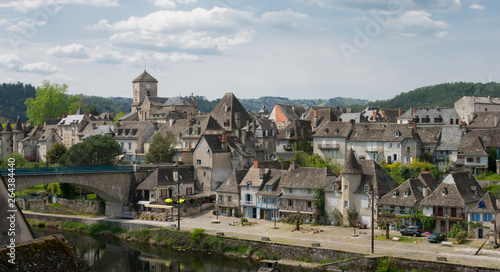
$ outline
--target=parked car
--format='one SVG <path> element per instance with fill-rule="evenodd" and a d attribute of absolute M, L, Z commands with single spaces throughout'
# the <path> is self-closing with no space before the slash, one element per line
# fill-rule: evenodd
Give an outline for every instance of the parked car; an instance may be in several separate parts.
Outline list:
<path fill-rule="evenodd" d="M 438 243 L 447 240 L 446 236 L 440 233 L 433 233 L 428 237 L 428 241 L 431 243 Z"/>
<path fill-rule="evenodd" d="M 401 235 L 405 235 L 414 236 L 416 237 L 421 235 L 422 231 L 420 227 L 416 226 L 410 226 L 408 227 L 400 230 Z"/>

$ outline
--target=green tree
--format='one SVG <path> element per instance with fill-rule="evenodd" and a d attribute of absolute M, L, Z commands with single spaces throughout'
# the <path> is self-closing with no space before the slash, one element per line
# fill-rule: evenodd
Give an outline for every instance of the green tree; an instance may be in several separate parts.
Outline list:
<path fill-rule="evenodd" d="M 146 163 L 164 163 L 172 161 L 172 159 L 175 153 L 174 146 L 174 135 L 170 132 L 164 135 L 157 132 L 153 137 L 153 140 L 149 148 L 149 152 L 146 155 Z"/>
<path fill-rule="evenodd" d="M 119 112 L 114 118 L 114 123 L 116 126 L 118 119 L 119 119 L 124 116 L 124 113 L 123 112 Z"/>
<path fill-rule="evenodd" d="M 37 88 L 36 94 L 36 98 L 29 98 L 24 102 L 27 107 L 27 114 L 29 121 L 34 123 L 36 125 L 43 125 L 44 118 L 55 118 L 60 117 L 67 112 L 68 105 L 67 104 L 67 98 L 66 94 L 67 92 L 68 86 L 64 84 L 62 85 L 55 83 L 51 85 L 50 81 L 44 80 L 41 86 Z"/>
<path fill-rule="evenodd" d="M 48 162 L 51 163 L 57 163 L 60 159 L 67 151 L 67 149 L 64 144 L 60 143 L 54 143 L 54 144 L 50 150 L 48 151 L 47 152 L 46 157 Z"/>
<path fill-rule="evenodd" d="M 115 157 L 121 153 L 121 147 L 112 137 L 105 135 L 96 135 L 84 139 L 82 142 L 72 146 L 60 159 L 59 163 L 66 166 L 89 166 L 112 165 Z"/>
<path fill-rule="evenodd" d="M 314 215 L 316 223 L 320 224 L 321 217 L 325 216 L 326 215 L 325 206 L 325 188 L 321 187 L 322 188 L 317 188 L 313 190 L 314 195 L 314 199 L 313 204 L 316 211 Z"/>
<path fill-rule="evenodd" d="M 293 144 L 292 149 L 295 151 L 302 151 L 308 154 L 311 154 L 313 150 L 313 148 L 311 144 L 311 140 L 309 137 L 309 132 L 306 126 L 303 126 L 301 130 L 301 139 L 298 140 Z"/>
<path fill-rule="evenodd" d="M 14 164 L 14 168 L 20 168 L 25 166 L 28 162 L 27 160 L 23 158 L 23 156 L 19 153 L 11 153 L 8 158 L 8 159 L 4 159 L 2 162 L 2 168 L 7 168 L 9 167 L 9 158 L 13 158 L 15 160 Z"/>
<path fill-rule="evenodd" d="M 76 188 L 74 185 L 66 183 L 60 183 L 59 185 L 61 193 L 62 198 L 69 199 L 73 198 L 75 196 L 76 192 Z"/>
<path fill-rule="evenodd" d="M 497 152 L 496 148 L 492 147 L 491 146 L 488 150 L 488 170 L 494 172 L 496 172 L 496 168 Z"/>
<path fill-rule="evenodd" d="M 87 109 L 87 105 L 80 100 L 78 100 L 78 101 L 70 103 L 68 107 L 68 114 L 73 115 L 77 112 L 80 107 L 81 111 L 86 113 L 90 110 Z"/>

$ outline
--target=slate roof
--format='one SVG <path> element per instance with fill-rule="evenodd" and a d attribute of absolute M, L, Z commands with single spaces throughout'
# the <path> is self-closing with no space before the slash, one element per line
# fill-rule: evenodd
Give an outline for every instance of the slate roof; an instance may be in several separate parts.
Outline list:
<path fill-rule="evenodd" d="M 137 78 L 132 81 L 133 83 L 138 82 L 153 82 L 157 83 L 158 81 L 148 73 L 147 73 L 145 69 L 144 72 L 140 74 Z"/>
<path fill-rule="evenodd" d="M 343 113 L 339 118 L 340 121 L 345 122 L 350 122 L 350 120 L 355 120 L 356 123 L 368 122 L 364 116 L 359 112 L 357 113 Z"/>
<path fill-rule="evenodd" d="M 256 155 L 257 148 L 255 145 L 255 139 L 249 135 L 248 135 L 244 143 L 241 142 L 241 140 L 234 136 L 228 136 L 228 145 L 231 149 L 234 155 L 234 152 L 242 157 L 255 157 Z"/>
<path fill-rule="evenodd" d="M 414 130 L 418 135 L 421 141 L 424 145 L 429 145 L 435 148 L 437 145 L 441 135 L 442 130 L 442 126 L 438 126 L 434 127 L 418 127 Z"/>
<path fill-rule="evenodd" d="M 296 140 L 303 139 L 302 131 L 302 127 L 306 127 L 308 131 L 307 139 L 312 139 L 311 122 L 312 121 L 304 120 L 292 120 L 290 124 L 285 127 L 279 129 L 277 134 L 276 137 L 278 139 L 289 139 Z M 290 136 L 287 136 L 287 131 L 290 131 Z"/>
<path fill-rule="evenodd" d="M 170 98 L 162 97 L 156 97 L 148 96 L 147 98 L 151 103 L 152 106 L 156 106 L 160 107 L 164 105 L 169 99 Z"/>
<path fill-rule="evenodd" d="M 340 173 L 343 174 L 361 174 L 362 172 L 361 166 L 358 162 L 356 158 L 353 150 L 349 148 L 346 155 L 344 167 L 342 169 Z"/>
<path fill-rule="evenodd" d="M 148 127 L 152 125 L 152 122 L 148 121 L 124 121 L 119 123 L 120 124 L 115 126 L 115 139 L 118 140 L 135 139 L 141 135 Z"/>
<path fill-rule="evenodd" d="M 239 187 L 239 185 L 248 172 L 248 168 L 244 170 L 234 170 L 230 175 L 216 190 L 216 192 L 221 193 L 238 193 L 240 192 Z"/>
<path fill-rule="evenodd" d="M 312 121 L 314 117 L 314 110 L 317 110 L 318 124 L 321 124 L 325 122 L 334 121 L 338 121 L 338 119 L 345 111 L 345 110 L 342 106 L 330 107 L 312 106 L 308 108 L 308 109 L 305 113 L 303 118 L 301 119 Z"/>
<path fill-rule="evenodd" d="M 222 135 L 203 135 L 202 138 L 204 138 L 207 143 L 207 144 L 213 153 L 223 152 L 227 152 L 229 151 L 224 151 L 222 147 L 221 136 Z"/>
<path fill-rule="evenodd" d="M 83 139 L 96 135 L 107 135 L 113 137 L 115 133 L 114 134 L 114 130 L 115 126 L 113 125 L 99 125 L 101 126 L 97 126 L 96 129 L 93 129 L 86 133 L 84 137 L 81 139 Z"/>
<path fill-rule="evenodd" d="M 294 159 L 297 153 L 303 151 L 286 151 L 282 152 L 275 152 L 274 154 L 276 158 L 282 158 L 283 161 L 288 161 Z"/>
<path fill-rule="evenodd" d="M 402 115 L 399 119 L 418 118 L 418 124 L 449 124 L 449 118 L 455 119 L 459 118 L 458 114 L 454 108 L 438 108 L 432 109 L 427 108 L 423 109 L 417 109 L 414 115 L 412 107 L 407 113 Z M 422 123 L 422 118 L 429 118 L 431 122 L 427 123 Z M 434 123 L 434 118 L 442 118 L 442 122 L 438 123 Z"/>
<path fill-rule="evenodd" d="M 482 112 L 475 112 L 474 115 L 474 119 L 469 123 L 468 128 L 472 129 L 481 128 L 498 128 L 500 123 L 500 112 L 496 111 L 486 111 Z"/>
<path fill-rule="evenodd" d="M 443 126 L 441 132 L 440 137 L 436 150 L 456 151 L 459 149 L 461 138 L 462 140 L 463 131 L 460 127 L 452 126 Z"/>
<path fill-rule="evenodd" d="M 378 142 L 383 141 L 387 125 L 383 123 L 359 123 L 354 125 L 354 129 L 352 131 L 346 139 L 346 141 L 365 142 Z"/>
<path fill-rule="evenodd" d="M 355 193 L 364 193 L 364 185 L 373 185 L 375 195 L 381 196 L 391 191 L 398 186 L 398 183 L 383 169 L 373 160 L 369 160 L 359 159 L 358 162 L 361 166 L 362 172 L 362 178 L 359 187 L 355 191 Z"/>
<path fill-rule="evenodd" d="M 458 152 L 465 152 L 469 145 L 474 142 L 477 137 L 480 137 L 483 143 L 486 148 L 493 147 L 500 147 L 500 129 L 493 128 L 489 129 L 480 129 L 468 130 L 462 137 L 459 148 Z"/>
<path fill-rule="evenodd" d="M 210 114 L 218 123 L 222 125 L 228 120 L 230 121 L 230 128 L 233 129 L 240 128 L 245 126 L 247 121 L 252 121 L 251 117 L 233 93 L 226 93 L 223 97 L 212 110 Z M 240 124 L 235 124 L 235 113 L 240 113 Z M 225 110 L 227 105 L 227 111 Z"/>
<path fill-rule="evenodd" d="M 408 179 L 403 183 L 380 198 L 378 203 L 382 205 L 388 205 L 401 206 L 412 207 L 418 205 L 424 198 L 423 192 L 424 188 L 427 188 L 429 193 L 433 192 L 437 187 L 438 182 L 433 178 L 431 174 L 426 172 L 427 173 L 421 173 L 418 178 L 414 178 Z M 398 194 L 395 198 L 393 195 L 393 191 L 397 191 Z M 405 197 L 403 192 L 408 190 L 408 195 Z"/>
<path fill-rule="evenodd" d="M 85 115 L 68 115 L 68 116 L 62 119 L 58 124 L 58 126 L 62 126 L 77 125 L 85 118 Z"/>
<path fill-rule="evenodd" d="M 20 117 L 18 116 L 15 124 L 13 128 L 13 132 L 22 132 L 23 130 L 22 123 L 21 125 Z"/>
<path fill-rule="evenodd" d="M 387 142 L 401 142 L 407 139 L 410 139 L 415 138 L 414 132 L 411 126 L 408 126 L 408 124 L 394 124 L 390 123 L 392 124 L 385 124 L 385 129 L 383 129 L 384 132 L 382 137 L 381 140 Z"/>
<path fill-rule="evenodd" d="M 463 172 L 456 172 L 448 175 L 430 195 L 421 201 L 421 206 L 430 206 L 453 207 L 465 207 L 465 204 L 479 201 L 485 193 L 478 183 L 469 173 Z"/>
<path fill-rule="evenodd" d="M 173 178 L 174 167 L 170 167 L 168 168 L 159 168 L 154 171 L 149 177 L 137 186 L 136 190 L 155 190 L 157 187 L 162 186 L 174 185 L 177 186 L 177 184 Z M 193 174 L 186 168 L 181 167 L 177 167 L 179 180 L 182 183 L 187 184 L 194 183 Z"/>
<path fill-rule="evenodd" d="M 269 175 L 270 171 L 269 169 L 255 168 L 250 168 L 249 170 L 239 185 L 241 187 L 245 187 L 249 183 L 251 187 L 255 187 L 260 188 L 261 186 L 267 178 L 268 174 Z M 261 174 L 261 173 L 265 174 L 263 179 L 260 178 Z"/>
<path fill-rule="evenodd" d="M 342 122 L 325 122 L 320 125 L 313 136 L 314 138 L 318 137 L 321 138 L 325 137 L 326 138 L 347 138 L 352 128 L 350 123 Z"/>
<path fill-rule="evenodd" d="M 300 167 L 291 171 L 287 177 L 284 181 L 282 185 L 283 188 L 289 188 L 310 189 L 319 188 L 329 186 L 328 181 L 326 178 L 328 176 L 332 176 L 336 177 L 333 173 L 326 168 Z"/>
<path fill-rule="evenodd" d="M 185 105 L 193 106 L 197 104 L 195 102 L 193 99 L 189 98 L 184 98 L 180 96 L 176 97 L 169 98 L 164 102 L 163 106 L 167 106 L 178 105 L 178 106 Z"/>
<path fill-rule="evenodd" d="M 490 192 L 486 192 L 482 198 L 480 200 L 476 206 L 469 211 L 471 213 L 488 213 L 495 214 L 500 213 L 500 209 L 496 204 L 496 200 L 497 200 L 494 195 Z M 479 207 L 479 202 L 482 202 L 482 208 Z"/>
<path fill-rule="evenodd" d="M 399 110 L 387 109 L 382 109 L 381 111 L 383 117 L 385 114 L 385 120 L 391 123 L 396 123 L 399 116 Z"/>
<path fill-rule="evenodd" d="M 464 154 L 464 156 L 488 156 L 488 154 L 485 150 L 485 148 L 482 142 L 481 138 L 477 137 L 468 147 L 465 151 Z"/>
<path fill-rule="evenodd" d="M 302 106 L 289 105 L 279 104 L 275 104 L 275 107 L 278 107 L 286 118 L 290 121 L 300 119 L 302 116 L 306 111 Z"/>
<path fill-rule="evenodd" d="M 289 174 L 290 172 L 286 170 L 270 170 L 270 172 L 265 181 L 265 184 L 261 188 L 256 194 L 257 195 L 268 196 L 273 196 L 277 197 L 281 196 L 282 192 L 282 186 L 283 182 Z M 272 190 L 271 191 L 267 191 L 267 185 L 272 186 Z"/>

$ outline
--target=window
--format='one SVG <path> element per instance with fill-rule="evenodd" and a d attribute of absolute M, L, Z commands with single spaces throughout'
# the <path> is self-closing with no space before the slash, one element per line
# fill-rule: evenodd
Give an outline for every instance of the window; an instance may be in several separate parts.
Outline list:
<path fill-rule="evenodd" d="M 393 148 L 393 143 L 389 143 L 388 149 L 389 148 Z"/>
<path fill-rule="evenodd" d="M 361 207 L 364 208 L 368 208 L 368 198 L 366 196 L 362 196 L 361 199 Z"/>
<path fill-rule="evenodd" d="M 266 149 L 270 146 L 268 146 L 268 142 L 265 142 L 265 147 Z"/>
<path fill-rule="evenodd" d="M 250 187 L 251 183 L 249 182 L 247 182 L 246 187 L 247 190 L 250 190 Z"/>
<path fill-rule="evenodd" d="M 227 202 L 230 203 L 232 202 L 232 196 L 228 195 L 227 198 Z"/>
<path fill-rule="evenodd" d="M 337 184 L 334 184 L 333 187 L 334 192 L 337 192 L 338 191 Z"/>
<path fill-rule="evenodd" d="M 448 193 L 448 191 L 446 187 L 444 189 L 443 187 L 442 195 L 447 195 Z"/>
<path fill-rule="evenodd" d="M 480 163 L 481 159 L 480 161 L 480 157 L 476 157 L 476 163 Z"/>
<path fill-rule="evenodd" d="M 186 195 L 191 195 L 192 193 L 192 187 L 188 187 L 187 189 L 186 187 Z"/>
<path fill-rule="evenodd" d="M 331 205 L 336 207 L 338 205 L 337 202 L 337 197 L 338 196 L 335 195 L 331 196 Z"/>
<path fill-rule="evenodd" d="M 286 131 L 286 136 L 289 137 L 290 137 L 291 133 L 291 131 L 289 130 Z"/>
<path fill-rule="evenodd" d="M 392 196 L 395 197 L 399 194 L 398 193 L 395 189 L 392 193 Z"/>
<path fill-rule="evenodd" d="M 132 149 L 132 144 L 130 143 L 128 143 L 128 148 L 129 150 Z"/>
<path fill-rule="evenodd" d="M 266 185 L 266 191 L 272 191 L 272 185 Z"/>
<path fill-rule="evenodd" d="M 411 147 L 408 146 L 407 149 L 407 153 L 410 153 L 411 151 Z"/>
<path fill-rule="evenodd" d="M 185 135 L 188 136 L 189 136 L 189 130 L 186 130 Z"/>
<path fill-rule="evenodd" d="M 293 193 L 293 189 L 291 188 L 289 188 L 289 193 Z"/>
<path fill-rule="evenodd" d="M 403 191 L 404 198 L 405 196 L 406 198 L 409 194 L 409 191 L 407 190 Z"/>
<path fill-rule="evenodd" d="M 311 188 L 310 190 L 309 188 L 307 191 L 308 194 L 311 194 L 312 192 Z"/>
<path fill-rule="evenodd" d="M 347 191 L 348 189 L 348 185 L 345 185 L 344 187 L 344 191 Z"/>
<path fill-rule="evenodd" d="M 206 176 L 206 172 L 204 171 L 203 173 L 203 177 L 205 177 Z M 201 165 L 201 160 L 200 163 Z M 197 162 L 197 164 L 198 164 L 198 163 Z"/>
<path fill-rule="evenodd" d="M 465 160 L 468 162 L 474 162 L 474 158 L 469 157 Z"/>
<path fill-rule="evenodd" d="M 199 160 L 196 161 L 197 165 L 201 165 L 201 160 L 197 159 Z M 205 175 L 205 172 L 204 173 Z"/>
<path fill-rule="evenodd" d="M 398 157 L 397 158 L 397 154 L 393 154 L 393 160 L 396 161 L 397 161 Z"/>
<path fill-rule="evenodd" d="M 349 201 L 344 201 L 344 206 L 342 207 L 349 207 Z"/>
<path fill-rule="evenodd" d="M 397 149 L 401 148 L 401 144 L 399 143 L 397 143 L 396 146 L 396 148 L 399 148 Z"/>
<path fill-rule="evenodd" d="M 184 141 L 184 148 L 188 148 L 189 146 L 189 141 Z"/>
<path fill-rule="evenodd" d="M 367 193 L 368 193 L 370 188 L 369 189 L 369 185 L 365 185 L 364 188 L 364 192 Z"/>

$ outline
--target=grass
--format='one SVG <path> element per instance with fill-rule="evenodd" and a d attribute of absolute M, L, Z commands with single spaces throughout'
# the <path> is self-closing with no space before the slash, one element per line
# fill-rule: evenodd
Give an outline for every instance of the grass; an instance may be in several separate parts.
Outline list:
<path fill-rule="evenodd" d="M 114 225 L 107 225 L 103 223 L 98 223 L 89 225 L 83 224 L 85 223 L 71 222 L 64 222 L 59 225 L 59 229 L 71 230 L 84 233 L 87 233 L 95 235 L 99 234 L 104 231 L 109 231 L 113 233 L 122 233 L 126 231 Z"/>
<path fill-rule="evenodd" d="M 377 237 L 376 235 L 374 240 L 381 241 L 392 241 L 392 238 L 397 237 L 401 239 L 398 242 L 410 243 L 419 242 L 426 238 L 420 237 L 402 236 L 395 236 L 391 235 L 389 236 L 389 240 L 387 240 L 385 235 L 378 235 Z"/>

